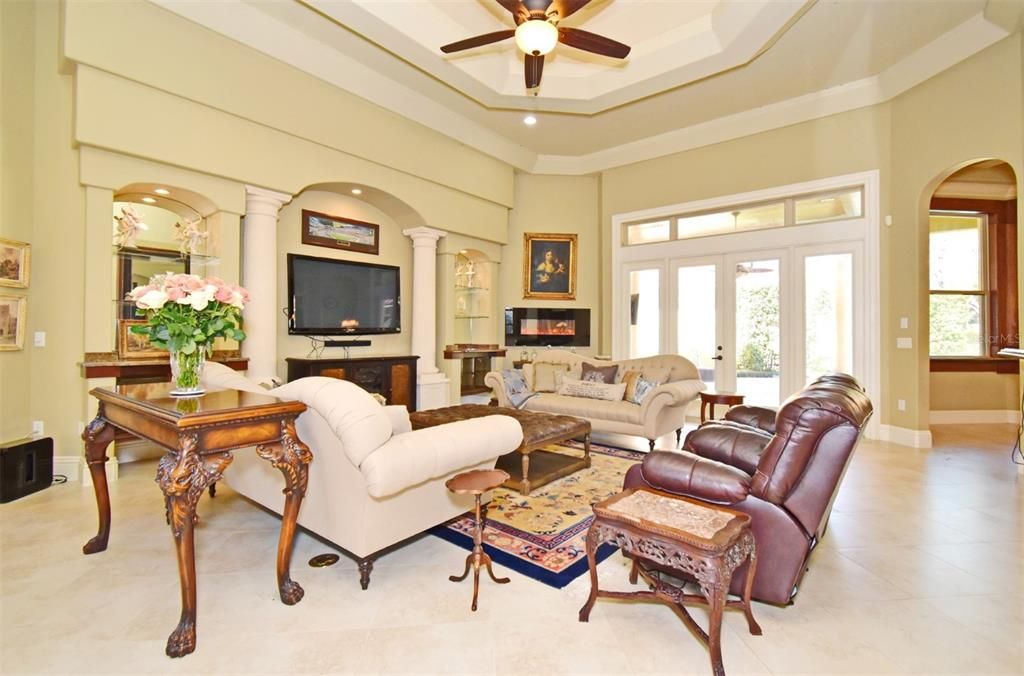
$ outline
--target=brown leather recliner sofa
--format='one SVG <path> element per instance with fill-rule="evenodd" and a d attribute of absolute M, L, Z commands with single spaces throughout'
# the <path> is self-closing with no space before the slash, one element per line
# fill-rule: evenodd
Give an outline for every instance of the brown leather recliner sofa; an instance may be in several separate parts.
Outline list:
<path fill-rule="evenodd" d="M 750 515 L 757 546 L 757 570 L 752 594 L 755 599 L 776 604 L 788 603 L 794 595 L 811 551 L 823 535 L 839 485 L 866 424 L 872 413 L 872 404 L 856 380 L 845 374 L 825 374 L 785 401 L 778 410 L 743 405 L 730 410 L 723 421 L 710 421 L 688 435 L 680 452 L 653 452 L 627 472 L 624 487 L 644 486 L 731 507 Z M 746 563 L 733 576 L 731 592 L 740 595 L 746 569 Z M 651 562 L 644 561 L 645 568 L 659 568 Z"/>

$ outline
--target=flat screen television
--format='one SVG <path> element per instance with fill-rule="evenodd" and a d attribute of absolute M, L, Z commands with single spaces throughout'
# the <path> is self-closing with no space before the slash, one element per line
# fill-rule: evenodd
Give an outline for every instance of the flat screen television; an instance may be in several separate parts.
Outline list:
<path fill-rule="evenodd" d="M 292 254 L 288 254 L 288 333 L 300 335 L 362 335 L 396 333 L 400 332 L 400 271 L 398 267 Z"/>

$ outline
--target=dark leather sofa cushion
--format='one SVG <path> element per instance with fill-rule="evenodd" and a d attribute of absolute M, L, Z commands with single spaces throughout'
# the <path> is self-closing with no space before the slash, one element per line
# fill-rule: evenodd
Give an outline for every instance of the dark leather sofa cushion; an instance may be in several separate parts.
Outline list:
<path fill-rule="evenodd" d="M 771 440 L 772 435 L 756 429 L 733 423 L 712 422 L 704 425 L 688 434 L 684 442 L 683 449 L 699 456 L 727 464 L 740 469 L 752 476 L 756 470 L 762 454 L 765 448 Z"/>
<path fill-rule="evenodd" d="M 654 488 L 711 502 L 730 504 L 743 500 L 750 491 L 751 477 L 738 469 L 713 460 L 703 458 L 688 452 L 672 452 L 656 451 L 648 454 L 643 460 L 640 471 L 642 479 Z"/>

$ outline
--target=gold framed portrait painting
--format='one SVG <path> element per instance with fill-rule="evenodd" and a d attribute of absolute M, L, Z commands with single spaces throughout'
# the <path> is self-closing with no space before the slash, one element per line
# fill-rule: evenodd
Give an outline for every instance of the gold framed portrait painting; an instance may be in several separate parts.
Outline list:
<path fill-rule="evenodd" d="M 13 351 L 23 349 L 25 329 L 27 298 L 20 296 L 0 296 L 0 351 Z"/>
<path fill-rule="evenodd" d="M 576 294 L 577 259 L 577 234 L 543 233 L 524 233 L 523 297 L 528 299 L 575 300 Z"/>
<path fill-rule="evenodd" d="M 0 286 L 20 288 L 27 288 L 29 282 L 30 260 L 30 251 L 31 247 L 28 243 L 0 238 Z"/>

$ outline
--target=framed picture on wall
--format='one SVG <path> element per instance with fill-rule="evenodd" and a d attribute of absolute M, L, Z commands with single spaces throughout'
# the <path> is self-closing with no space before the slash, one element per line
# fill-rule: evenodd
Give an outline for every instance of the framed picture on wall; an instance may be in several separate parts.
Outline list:
<path fill-rule="evenodd" d="M 25 329 L 27 298 L 19 296 L 0 296 L 0 351 L 14 351 L 23 349 Z"/>
<path fill-rule="evenodd" d="M 375 255 L 379 255 L 379 225 L 348 218 L 342 218 L 308 210 L 302 210 L 302 243 Z"/>
<path fill-rule="evenodd" d="M 119 319 L 118 324 L 118 340 L 117 344 L 119 358 L 127 360 L 137 360 L 165 358 L 169 356 L 169 351 L 157 348 L 150 343 L 148 336 L 131 333 L 131 327 L 145 324 L 147 320 L 139 319 Z"/>
<path fill-rule="evenodd" d="M 539 233 L 524 233 L 523 297 L 529 299 L 576 300 L 577 234 Z"/>
<path fill-rule="evenodd" d="M 0 239 L 0 286 L 27 288 L 29 281 L 30 255 L 30 247 L 28 243 L 4 239 Z"/>

